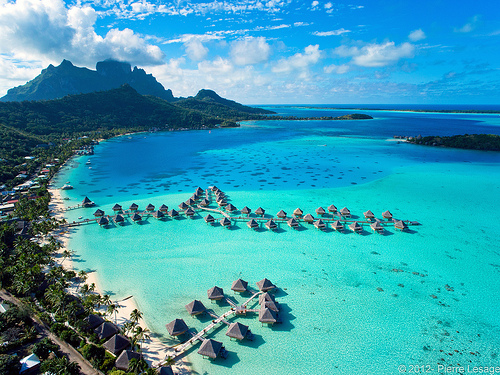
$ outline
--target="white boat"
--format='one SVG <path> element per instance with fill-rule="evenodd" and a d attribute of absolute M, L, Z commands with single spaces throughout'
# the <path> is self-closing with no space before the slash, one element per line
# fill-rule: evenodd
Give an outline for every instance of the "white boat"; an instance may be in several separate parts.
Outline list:
<path fill-rule="evenodd" d="M 89 159 L 86 163 L 86 165 L 90 165 L 91 163 L 91 162 Z"/>
<path fill-rule="evenodd" d="M 62 186 L 61 189 L 62 190 L 69 190 L 73 189 L 73 186 L 68 184 L 66 184 Z"/>

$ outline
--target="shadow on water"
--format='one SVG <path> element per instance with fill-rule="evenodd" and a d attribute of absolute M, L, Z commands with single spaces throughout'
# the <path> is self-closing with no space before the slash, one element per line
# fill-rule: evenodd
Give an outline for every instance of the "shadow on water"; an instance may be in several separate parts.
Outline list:
<path fill-rule="evenodd" d="M 280 331 L 290 332 L 291 330 L 295 328 L 295 327 L 292 322 L 292 321 L 296 319 L 296 317 L 291 313 L 292 309 L 288 306 L 288 304 L 283 303 L 279 303 L 279 301 L 278 301 L 280 308 L 279 315 L 282 319 L 282 323 L 280 324 L 275 324 L 271 327 L 273 330 Z"/>
<path fill-rule="evenodd" d="M 256 349 L 262 345 L 266 342 L 263 337 L 263 335 L 257 334 L 253 332 L 254 337 L 252 341 L 246 339 L 240 340 L 231 340 L 234 341 L 232 342 L 237 341 L 239 345 Z"/>

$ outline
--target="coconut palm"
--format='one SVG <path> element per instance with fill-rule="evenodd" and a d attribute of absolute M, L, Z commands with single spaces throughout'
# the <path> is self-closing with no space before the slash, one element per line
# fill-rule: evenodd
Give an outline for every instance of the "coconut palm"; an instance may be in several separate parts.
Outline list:
<path fill-rule="evenodd" d="M 145 339 L 150 339 L 151 336 L 149 334 L 149 329 L 145 328 L 140 327 L 142 326 L 136 326 L 133 334 L 134 341 L 140 341 L 140 346 L 139 350 L 142 357 L 142 344 Z"/>
<path fill-rule="evenodd" d="M 138 323 L 142 318 L 143 313 L 137 309 L 134 309 L 130 314 L 130 320 L 135 323 Z"/>
<path fill-rule="evenodd" d="M 111 304 L 107 306 L 107 314 L 111 316 L 112 315 L 114 314 L 115 319 L 114 320 L 115 325 L 116 323 L 117 317 L 116 317 L 119 306 L 117 303 L 111 303 Z"/>

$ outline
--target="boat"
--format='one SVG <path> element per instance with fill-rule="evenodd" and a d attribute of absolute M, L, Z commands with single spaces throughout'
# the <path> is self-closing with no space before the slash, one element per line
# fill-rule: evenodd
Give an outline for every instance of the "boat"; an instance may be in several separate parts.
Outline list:
<path fill-rule="evenodd" d="M 62 190 L 69 190 L 73 189 L 73 186 L 68 184 L 66 184 L 62 186 L 61 189 Z"/>
<path fill-rule="evenodd" d="M 86 165 L 90 165 L 91 163 L 91 162 L 89 159 L 86 163 Z"/>

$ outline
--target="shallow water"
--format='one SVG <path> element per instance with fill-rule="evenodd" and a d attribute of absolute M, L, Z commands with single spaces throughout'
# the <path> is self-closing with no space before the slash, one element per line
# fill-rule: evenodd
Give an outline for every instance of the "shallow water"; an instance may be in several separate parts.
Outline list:
<path fill-rule="evenodd" d="M 235 319 L 250 326 L 257 339 L 251 343 L 230 341 L 223 327 L 208 336 L 223 342 L 229 352 L 228 360 L 203 360 L 194 349 L 189 357 L 197 373 L 228 374 L 251 372 L 270 374 L 307 373 L 397 373 L 397 365 L 497 365 L 500 320 L 497 313 L 500 303 L 500 247 L 497 240 L 500 233 L 496 220 L 500 194 L 500 155 L 492 153 L 422 147 L 387 140 L 394 134 L 463 133 L 486 132 L 499 134 L 499 120 L 492 115 L 438 115 L 377 112 L 377 119 L 368 121 L 293 121 L 248 123 L 238 129 L 146 134 L 116 138 L 97 147 L 95 156 L 74 159 L 58 177 L 58 185 L 70 181 L 75 190 L 62 192 L 69 198 L 68 205 L 79 203 L 86 194 L 109 215 L 115 202 L 127 207 L 134 201 L 142 209 L 149 203 L 174 207 L 188 199 L 197 186 L 216 185 L 226 192 L 236 208 L 262 206 L 270 216 L 283 209 L 290 214 L 297 206 L 314 215 L 315 208 L 334 204 L 340 209 L 346 205 L 357 217 L 370 208 L 378 218 L 388 208 L 397 218 L 421 221 L 406 234 L 388 227 L 385 235 L 372 234 L 366 225 L 363 234 L 321 232 L 306 224 L 298 232 L 281 223 L 278 232 L 250 231 L 242 221 L 231 230 L 206 225 L 203 218 L 158 221 L 151 217 L 141 223 L 103 229 L 93 224 L 76 228 L 69 246 L 77 252 L 75 265 L 80 269 L 97 270 L 102 288 L 118 298 L 133 294 L 151 329 L 170 345 L 177 341 L 169 338 L 164 325 L 178 316 L 199 331 L 208 321 L 190 317 L 183 306 L 196 298 L 220 315 L 230 307 L 209 302 L 205 292 L 216 284 L 239 303 L 246 299 L 230 292 L 231 283 L 241 276 L 252 285 L 266 276 L 281 288 L 276 298 L 281 305 L 284 324 L 263 328 L 255 315 Z M 96 208 L 69 210 L 68 219 L 91 217 Z M 306 109 L 293 109 L 293 114 L 305 115 Z M 92 169 L 84 164 L 90 158 Z"/>

